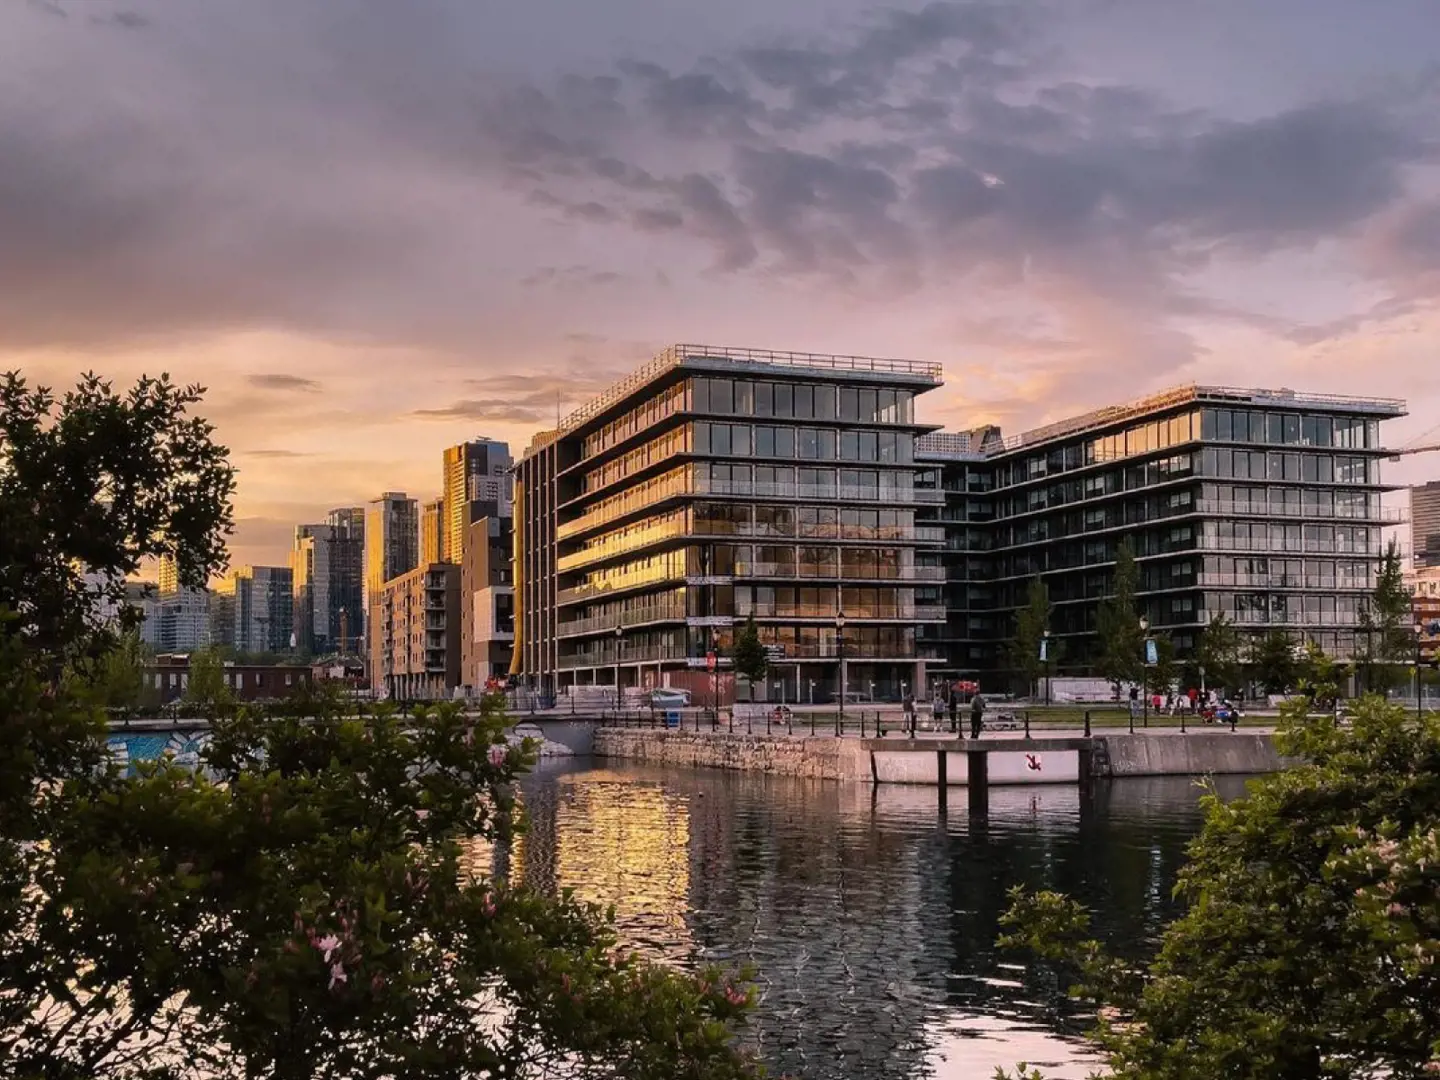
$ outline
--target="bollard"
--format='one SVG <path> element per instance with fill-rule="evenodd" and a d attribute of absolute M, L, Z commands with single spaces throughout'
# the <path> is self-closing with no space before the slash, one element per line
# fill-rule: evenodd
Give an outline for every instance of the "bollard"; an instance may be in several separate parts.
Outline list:
<path fill-rule="evenodd" d="M 1231 715 L 1231 732 L 1235 733 L 1238 722 L 1238 712 L 1232 710 Z"/>
<path fill-rule="evenodd" d="M 810 733 L 812 737 L 816 735 L 816 718 L 812 705 L 812 710 L 810 713 Z"/>
<path fill-rule="evenodd" d="M 793 712 L 787 710 L 786 715 L 786 723 L 787 735 L 793 735 Z"/>
<path fill-rule="evenodd" d="M 1090 738 L 1092 734 L 1091 715 L 1091 710 L 1086 710 L 1084 714 L 1084 737 Z"/>
<path fill-rule="evenodd" d="M 766 732 L 767 736 L 771 734 L 771 728 L 772 714 L 768 709 L 766 715 Z"/>
<path fill-rule="evenodd" d="M 1186 734 L 1187 732 L 1185 711 L 1181 710 L 1180 715 L 1181 722 L 1180 727 L 1180 734 Z"/>
<path fill-rule="evenodd" d="M 1023 712 L 1024 736 L 1027 740 L 1031 738 L 1030 724 L 1030 715 L 1027 709 Z"/>
<path fill-rule="evenodd" d="M 1133 707 L 1129 710 L 1129 732 L 1131 735 L 1135 735 L 1134 721 L 1135 715 Z"/>
<path fill-rule="evenodd" d="M 729 733 L 734 733 L 734 722 L 733 709 L 728 718 L 728 729 Z M 718 713 L 717 715 L 717 727 L 718 725 Z"/>
<path fill-rule="evenodd" d="M 747 734 L 753 734 L 753 714 L 747 711 L 746 722 L 746 726 Z M 731 714 L 733 717 L 733 709 Z"/>

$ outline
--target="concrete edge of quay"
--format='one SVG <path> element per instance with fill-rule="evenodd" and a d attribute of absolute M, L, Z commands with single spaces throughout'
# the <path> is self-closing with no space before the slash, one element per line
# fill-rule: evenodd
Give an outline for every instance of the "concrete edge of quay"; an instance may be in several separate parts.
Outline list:
<path fill-rule="evenodd" d="M 1192 776 L 1273 773 L 1289 763 L 1277 752 L 1272 734 L 1261 732 L 1198 732 L 1187 734 L 1148 732 L 1097 735 L 1090 738 L 982 739 L 978 743 L 957 739 L 872 739 L 817 736 L 602 727 L 595 729 L 593 752 L 597 757 L 652 764 L 720 769 L 845 782 L 939 784 L 966 784 L 966 771 L 941 764 L 973 753 L 1029 756 L 1060 755 L 1089 761 L 1091 777 Z M 1011 782 L 1057 782 L 1037 768 L 1034 778 L 1024 774 Z M 896 768 L 897 762 L 913 756 L 913 767 Z"/>

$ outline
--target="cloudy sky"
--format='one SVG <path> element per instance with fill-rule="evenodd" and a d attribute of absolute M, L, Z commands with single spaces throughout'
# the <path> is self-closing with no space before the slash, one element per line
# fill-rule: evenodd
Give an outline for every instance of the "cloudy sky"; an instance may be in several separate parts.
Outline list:
<path fill-rule="evenodd" d="M 293 523 L 394 488 L 427 498 L 439 491 L 441 447 L 479 433 L 508 439 L 516 451 L 556 414 L 672 341 L 913 357 L 944 363 L 948 381 L 921 414 L 957 426 L 992 419 L 1015 431 L 1097 404 L 1193 381 L 1407 397 L 1413 414 L 1390 433 L 1401 444 L 1440 420 L 1440 4 L 1432 0 L 1003 0 L 884 5 L 864 0 L 7 0 L 0 4 L 0 364 L 57 385 L 90 368 L 122 379 L 163 370 L 210 387 L 209 409 L 241 470 L 235 562 L 283 561 Z M 1399 480 L 1440 473 L 1435 455 L 1391 467 Z"/>

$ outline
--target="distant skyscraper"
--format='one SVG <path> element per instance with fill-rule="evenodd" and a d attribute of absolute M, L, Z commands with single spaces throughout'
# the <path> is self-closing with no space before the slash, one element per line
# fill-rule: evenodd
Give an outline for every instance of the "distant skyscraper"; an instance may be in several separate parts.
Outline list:
<path fill-rule="evenodd" d="M 422 565 L 446 561 L 445 502 L 442 497 L 427 502 L 422 506 L 420 521 L 420 560 Z"/>
<path fill-rule="evenodd" d="M 221 608 L 233 613 L 232 634 L 227 642 L 240 653 L 291 652 L 294 633 L 293 602 L 293 576 L 290 567 L 243 566 L 231 571 L 216 591 L 227 599 L 221 602 Z"/>
<path fill-rule="evenodd" d="M 365 567 L 363 604 L 367 612 L 384 583 L 410 571 L 418 566 L 418 503 L 403 492 L 387 492 L 368 504 L 364 529 Z"/>
<path fill-rule="evenodd" d="M 180 589 L 179 581 L 178 566 L 175 557 L 166 555 L 160 558 L 158 568 L 158 593 L 163 596 L 175 593 Z"/>
<path fill-rule="evenodd" d="M 1412 551 L 1415 565 L 1422 568 L 1440 566 L 1440 481 L 1432 481 L 1424 485 L 1412 487 L 1410 491 L 1411 503 L 1411 517 Z"/>
<path fill-rule="evenodd" d="M 315 655 L 342 652 L 353 647 L 363 631 L 362 583 L 364 512 L 359 508 L 343 508 L 330 511 L 325 524 L 297 525 L 291 556 L 294 602 L 296 648 Z"/>
<path fill-rule="evenodd" d="M 484 517 L 509 519 L 513 516 L 511 467 L 512 462 L 507 443 L 481 438 L 448 448 L 444 451 L 444 535 L 442 542 L 445 560 L 456 563 L 462 563 L 470 525 Z"/>

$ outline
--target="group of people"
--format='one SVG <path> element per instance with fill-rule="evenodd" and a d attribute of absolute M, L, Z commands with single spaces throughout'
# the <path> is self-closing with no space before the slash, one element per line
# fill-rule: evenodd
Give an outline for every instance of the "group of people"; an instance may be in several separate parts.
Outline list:
<path fill-rule="evenodd" d="M 1240 714 L 1239 706 L 1231 701 L 1225 694 L 1214 689 L 1198 690 L 1193 686 L 1185 692 L 1166 691 L 1163 695 L 1157 691 L 1151 695 L 1149 705 L 1157 715 L 1180 715 L 1199 716 L 1208 721 L 1220 717 L 1227 720 L 1232 714 Z M 1132 687 L 1130 695 L 1132 710 L 1139 708 L 1140 701 L 1138 688 Z"/>
<path fill-rule="evenodd" d="M 936 732 L 943 729 L 948 711 L 950 730 L 959 731 L 960 692 L 952 689 L 948 697 L 937 689 L 931 705 L 933 721 L 929 729 Z M 980 739 L 986 706 L 985 700 L 977 688 L 970 695 L 968 705 L 970 721 L 970 738 Z M 902 700 L 907 729 L 914 730 L 917 724 L 916 705 L 913 695 L 907 692 Z"/>

